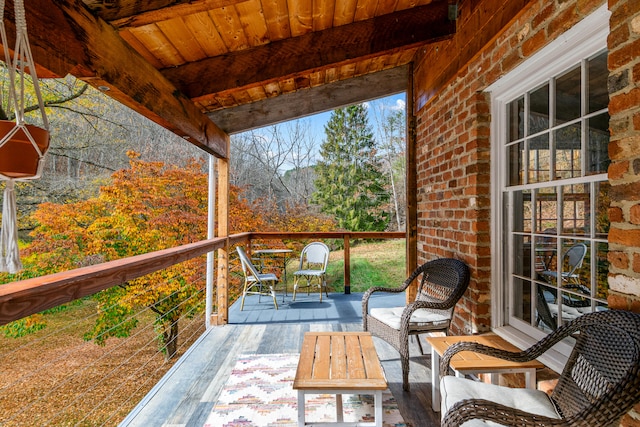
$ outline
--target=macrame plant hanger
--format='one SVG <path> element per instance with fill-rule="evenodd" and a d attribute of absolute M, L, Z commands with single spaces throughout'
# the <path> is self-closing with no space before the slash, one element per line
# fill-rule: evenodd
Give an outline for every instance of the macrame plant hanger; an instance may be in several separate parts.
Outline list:
<path fill-rule="evenodd" d="M 2 226 L 0 236 L 0 271 L 13 274 L 22 269 L 19 253 L 18 242 L 16 204 L 14 182 L 39 178 L 42 171 L 44 156 L 49 146 L 49 123 L 45 113 L 44 105 L 28 40 L 24 0 L 14 0 L 15 13 L 16 41 L 12 56 L 10 51 L 4 22 L 5 0 L 0 0 L 0 34 L 5 56 L 5 62 L 8 75 L 8 95 L 5 107 L 7 112 L 14 110 L 15 120 L 0 120 L 0 180 L 6 181 L 3 200 L 2 217 Z M 31 74 L 33 89 L 37 98 L 42 121 L 42 127 L 25 123 L 26 75 Z"/>

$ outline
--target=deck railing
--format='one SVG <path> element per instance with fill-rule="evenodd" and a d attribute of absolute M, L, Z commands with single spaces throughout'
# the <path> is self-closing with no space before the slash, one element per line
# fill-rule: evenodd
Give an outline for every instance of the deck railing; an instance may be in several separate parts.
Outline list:
<path fill-rule="evenodd" d="M 1 425 L 21 425 L 25 418 L 42 424 L 89 425 L 115 425 L 127 408 L 133 408 L 144 391 L 150 389 L 172 363 L 164 361 L 154 337 L 154 317 L 150 310 L 143 310 L 135 315 L 144 326 L 136 328 L 134 339 L 108 341 L 103 347 L 79 339 L 73 343 L 56 343 L 63 335 L 51 324 L 51 331 L 41 334 L 35 345 L 44 347 L 60 345 L 62 349 L 54 361 L 25 360 L 21 351 L 34 353 L 33 349 L 17 340 L 13 342 L 10 349 L 4 348 L 0 351 L 0 366 L 20 367 L 11 370 L 10 375 L 0 382 L 0 406 L 15 408 L 12 413 L 4 412 L 0 418 Z M 355 239 L 403 239 L 404 233 L 377 233 L 323 232 L 319 233 L 245 233 L 202 241 L 178 247 L 12 283 L 0 285 L 0 325 L 77 301 L 86 301 L 86 297 L 151 273 L 164 270 L 197 257 L 203 271 L 214 268 L 204 255 L 213 252 L 217 254 L 213 287 L 194 296 L 211 302 L 214 312 L 204 316 L 204 304 L 200 304 L 197 312 L 189 312 L 187 321 L 181 319 L 181 346 L 191 345 L 205 330 L 205 319 L 227 320 L 228 295 L 238 295 L 239 289 L 229 289 L 230 276 L 239 277 L 239 269 L 233 248 L 237 245 L 246 245 L 250 250 L 261 245 L 284 244 L 301 247 L 309 240 L 335 240 L 344 245 L 344 281 L 346 293 L 350 288 L 350 244 Z M 86 316 L 60 327 L 81 329 L 94 320 L 95 305 L 82 310 L 73 311 L 73 316 Z M 134 391 L 118 392 L 130 401 L 114 402 L 112 396 L 105 396 L 102 402 L 98 396 L 116 394 L 105 387 L 109 379 L 114 379 L 115 387 L 122 387 L 123 383 L 135 383 Z M 73 375 L 59 379 L 53 365 L 77 363 L 79 354 L 84 362 L 72 369 Z M 101 374 L 109 378 L 96 377 L 96 372 L 108 365 L 114 354 L 123 352 L 132 355 Z M 51 396 L 72 392 L 72 396 L 64 396 L 64 406 L 51 409 Z M 46 376 L 49 382 L 45 392 L 32 386 L 34 378 Z M 73 403 L 81 400 L 90 401 L 93 409 L 90 414 Z M 88 365 L 88 360 L 98 360 L 99 367 Z M 10 394 L 17 386 L 21 392 L 19 396 Z M 129 347 L 134 340 L 139 347 Z M 204 283 L 205 276 L 196 279 Z M 178 354 L 187 350 L 183 346 Z M 226 300 L 221 302 L 221 293 Z M 23 377 L 16 377 L 18 371 Z"/>

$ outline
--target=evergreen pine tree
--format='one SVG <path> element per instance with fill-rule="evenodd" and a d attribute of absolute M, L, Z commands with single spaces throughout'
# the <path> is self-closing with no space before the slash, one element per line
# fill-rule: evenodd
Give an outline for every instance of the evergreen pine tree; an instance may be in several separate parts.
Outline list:
<path fill-rule="evenodd" d="M 367 109 L 361 104 L 335 110 L 325 126 L 325 139 L 321 146 L 320 155 L 321 159 L 316 166 L 316 175 L 314 201 L 320 205 L 323 212 L 334 216 L 340 228 L 350 231 L 381 231 L 386 229 L 388 215 L 383 208 L 390 198 L 384 186 L 384 176 L 381 172 L 376 155 L 376 147 L 372 131 L 369 125 Z"/>

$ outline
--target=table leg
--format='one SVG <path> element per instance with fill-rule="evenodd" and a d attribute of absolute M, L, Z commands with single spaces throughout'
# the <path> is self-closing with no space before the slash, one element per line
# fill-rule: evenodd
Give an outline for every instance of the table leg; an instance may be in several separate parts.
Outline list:
<path fill-rule="evenodd" d="M 432 408 L 434 412 L 440 412 L 440 387 L 439 380 L 440 374 L 439 369 L 440 361 L 440 357 L 437 351 L 432 348 L 431 351 L 431 371 L 432 393 Z"/>
<path fill-rule="evenodd" d="M 336 418 L 338 423 L 342 423 L 343 421 L 343 409 L 342 394 L 336 394 Z"/>
<path fill-rule="evenodd" d="M 526 388 L 533 389 L 537 389 L 536 373 L 536 369 L 526 370 L 525 374 Z"/>
<path fill-rule="evenodd" d="M 304 427 L 305 425 L 305 393 L 303 390 L 299 390 L 298 393 L 298 427 Z"/>
<path fill-rule="evenodd" d="M 382 427 L 383 425 L 383 421 L 382 398 L 382 391 L 380 390 L 376 390 L 375 393 L 374 398 L 375 412 L 374 416 L 375 424 L 376 427 Z"/>

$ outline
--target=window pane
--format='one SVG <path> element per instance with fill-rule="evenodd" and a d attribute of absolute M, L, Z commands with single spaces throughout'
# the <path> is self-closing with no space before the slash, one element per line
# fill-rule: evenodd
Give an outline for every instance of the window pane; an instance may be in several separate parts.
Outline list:
<path fill-rule="evenodd" d="M 529 183 L 550 181 L 550 160 L 549 139 L 549 135 L 545 133 L 545 134 L 532 138 L 529 142 Z"/>
<path fill-rule="evenodd" d="M 556 80 L 555 96 L 556 118 L 555 124 L 557 125 L 577 118 L 581 116 L 581 67 L 578 66 L 573 69 L 562 76 L 558 77 Z"/>
<path fill-rule="evenodd" d="M 610 226 L 610 223 L 608 215 L 610 203 L 609 193 L 610 185 L 607 181 L 595 183 L 596 205 L 595 237 L 603 239 L 607 237 Z"/>
<path fill-rule="evenodd" d="M 507 104 L 508 126 L 508 136 L 507 141 L 509 142 L 524 138 L 524 126 L 523 122 L 524 114 L 524 97 L 521 97 Z"/>
<path fill-rule="evenodd" d="M 610 162 L 608 154 L 609 132 L 608 128 L 609 124 L 609 113 L 605 113 L 592 117 L 586 120 L 587 132 L 586 150 L 587 160 L 587 175 L 602 173 L 606 173 Z"/>
<path fill-rule="evenodd" d="M 576 123 L 559 129 L 554 132 L 555 142 L 555 151 L 556 155 L 555 162 L 555 179 L 564 179 L 581 176 L 581 127 L 580 123 Z"/>
<path fill-rule="evenodd" d="M 531 281 L 515 278 L 513 280 L 513 297 L 513 304 L 514 316 L 530 324 L 532 318 L 531 313 Z"/>
<path fill-rule="evenodd" d="M 514 210 L 513 219 L 513 231 L 520 232 L 531 233 L 532 227 L 532 214 L 531 193 L 528 189 L 527 191 L 519 191 L 513 193 L 513 202 L 514 206 L 520 206 Z"/>
<path fill-rule="evenodd" d="M 608 104 L 609 100 L 607 83 L 609 74 L 607 63 L 607 52 L 604 52 L 588 61 L 588 85 L 587 89 L 588 99 L 588 113 L 596 112 L 597 111 L 608 108 Z"/>
<path fill-rule="evenodd" d="M 529 126 L 529 130 L 528 135 L 532 135 L 549 128 L 549 85 L 545 84 L 544 86 L 530 93 L 529 100 L 529 118 L 528 122 Z"/>
<path fill-rule="evenodd" d="M 508 185 L 520 185 L 524 184 L 524 146 L 524 142 L 521 142 L 510 145 L 508 148 L 509 164 L 508 163 L 509 176 Z"/>
<path fill-rule="evenodd" d="M 557 329 L 557 311 L 556 298 L 557 292 L 553 287 L 538 284 L 536 287 L 537 291 L 536 296 L 536 325 L 541 329 L 547 332 Z M 555 308 L 553 312 L 551 308 Z"/>
<path fill-rule="evenodd" d="M 513 267 L 514 269 L 514 274 L 525 277 L 531 277 L 531 267 L 532 255 L 531 250 L 532 246 L 531 243 L 531 236 L 525 235 L 514 235 L 514 242 L 513 246 L 516 250 Z"/>
<path fill-rule="evenodd" d="M 536 200 L 536 233 L 556 234 L 557 224 L 557 196 L 555 187 L 549 187 L 535 190 Z"/>
<path fill-rule="evenodd" d="M 563 196 L 562 223 L 562 229 L 561 234 L 565 235 L 586 236 L 590 236 L 590 226 L 589 219 L 591 214 L 590 207 L 590 184 L 575 184 L 575 185 L 562 186 Z"/>
<path fill-rule="evenodd" d="M 607 280 L 609 268 L 609 263 L 607 258 L 608 250 L 608 243 L 604 242 L 598 242 L 597 245 L 596 264 L 595 297 L 602 301 L 606 301 L 608 296 L 608 280 Z"/>
<path fill-rule="evenodd" d="M 544 236 L 536 237 L 535 242 L 535 268 L 537 273 L 539 274 L 543 271 L 551 271 L 555 269 L 555 259 L 557 247 L 557 238 L 549 236 Z M 542 278 L 536 277 L 540 280 Z"/>

